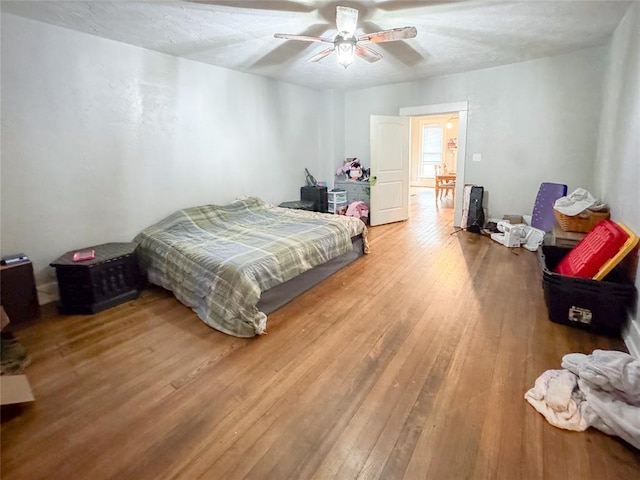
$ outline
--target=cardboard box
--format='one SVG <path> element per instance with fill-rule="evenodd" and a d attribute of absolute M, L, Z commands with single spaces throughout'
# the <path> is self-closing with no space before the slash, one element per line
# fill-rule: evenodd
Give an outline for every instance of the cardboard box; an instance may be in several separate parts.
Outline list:
<path fill-rule="evenodd" d="M 4 405 L 31 402 L 35 400 L 29 383 L 27 379 L 26 375 L 2 375 L 0 378 L 0 404 Z"/>
<path fill-rule="evenodd" d="M 503 221 L 506 221 L 511 224 L 520 224 L 524 223 L 524 218 L 520 215 L 504 215 L 503 217 Z"/>
<path fill-rule="evenodd" d="M 35 400 L 29 383 L 26 375 L 22 374 L 18 375 L 0 375 L 0 405 L 5 405 L 30 402 Z M 3 329 L 11 322 L 3 307 L 0 306 L 0 313 L 1 329 Z"/>

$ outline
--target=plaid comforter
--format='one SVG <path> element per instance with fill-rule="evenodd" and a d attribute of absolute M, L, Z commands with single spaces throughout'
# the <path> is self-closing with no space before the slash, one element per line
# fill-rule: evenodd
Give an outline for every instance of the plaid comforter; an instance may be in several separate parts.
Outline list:
<path fill-rule="evenodd" d="M 212 327 L 233 336 L 250 337 L 262 333 L 266 327 L 266 315 L 255 308 L 262 292 L 318 265 L 326 262 L 352 249 L 351 237 L 362 234 L 367 249 L 365 224 L 356 218 L 281 208 L 266 203 L 257 198 L 246 198 L 224 206 L 208 205 L 181 210 L 142 231 L 134 240 L 138 245 L 138 254 L 149 281 L 172 291 L 179 300 L 193 309 L 203 321 Z"/>

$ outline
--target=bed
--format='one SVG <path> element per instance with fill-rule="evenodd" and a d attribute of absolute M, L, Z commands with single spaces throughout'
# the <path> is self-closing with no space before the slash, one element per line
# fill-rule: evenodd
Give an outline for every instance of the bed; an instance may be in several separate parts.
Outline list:
<path fill-rule="evenodd" d="M 213 328 L 234 336 L 249 337 L 261 334 L 266 330 L 267 315 L 307 289 L 368 251 L 366 226 L 361 220 L 350 217 L 276 207 L 255 197 L 249 197 L 222 206 L 208 205 L 183 209 L 145 229 L 134 238 L 141 266 L 149 281 L 173 292 L 177 299 L 194 310 L 201 320 Z"/>

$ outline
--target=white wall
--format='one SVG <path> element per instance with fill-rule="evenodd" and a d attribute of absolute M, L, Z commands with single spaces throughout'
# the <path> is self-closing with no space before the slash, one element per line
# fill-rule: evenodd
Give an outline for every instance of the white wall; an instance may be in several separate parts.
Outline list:
<path fill-rule="evenodd" d="M 640 4 L 634 2 L 615 32 L 610 48 L 604 99 L 602 107 L 600 133 L 594 181 L 595 193 L 611 206 L 612 218 L 625 224 L 636 234 L 640 234 L 640 46 Z M 640 315 L 638 311 L 625 334 L 625 341 L 630 351 L 640 358 Z M 640 269 L 636 275 L 636 286 L 640 291 Z"/>
<path fill-rule="evenodd" d="M 352 156 L 358 156 L 368 163 L 369 155 L 369 115 L 396 115 L 401 107 L 469 101 L 466 159 L 458 158 L 458 162 L 465 162 L 465 181 L 486 187 L 489 215 L 500 218 L 503 214 L 530 214 L 541 182 L 567 183 L 570 190 L 577 187 L 592 188 L 592 184 L 600 111 L 603 73 L 606 57 L 606 47 L 599 47 L 564 55 L 414 82 L 347 92 L 345 96 L 345 152 Z M 482 153 L 482 162 L 470 162 L 473 153 Z"/>
<path fill-rule="evenodd" d="M 274 203 L 299 198 L 299 187 L 304 184 L 304 167 L 320 172 L 319 134 L 324 113 L 312 115 L 325 109 L 319 92 L 178 58 L 10 15 L 2 14 L 2 109 L 1 254 L 24 252 L 33 260 L 39 285 L 55 278 L 49 263 L 67 251 L 94 244 L 116 241 L 130 241 L 141 229 L 180 208 L 209 203 L 224 203 L 244 195 L 255 195 Z"/>
<path fill-rule="evenodd" d="M 330 191 L 333 187 L 333 183 L 336 169 L 344 163 L 344 95 L 341 91 L 328 90 L 322 92 L 322 115 L 319 139 L 321 166 L 316 177 L 318 181 L 326 181 Z"/>

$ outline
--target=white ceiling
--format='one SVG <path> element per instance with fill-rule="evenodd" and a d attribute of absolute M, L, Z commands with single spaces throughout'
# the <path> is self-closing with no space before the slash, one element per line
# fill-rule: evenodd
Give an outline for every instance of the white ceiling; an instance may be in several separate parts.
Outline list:
<path fill-rule="evenodd" d="M 563 53 L 606 43 L 626 11 L 630 2 L 606 1 L 541 1 L 513 2 L 369 0 L 355 1 L 286 0 L 112 1 L 1 1 L 2 11 L 161 52 L 235 70 L 264 76 L 316 89 L 345 89 L 401 82 L 506 64 Z M 326 48 L 327 44 L 280 40 L 272 37 L 275 32 L 333 37 L 335 33 L 335 5 L 352 6 L 360 11 L 356 34 L 412 25 L 418 29 L 417 38 L 370 46 L 385 57 L 377 63 L 369 64 L 359 58 L 346 70 L 338 66 L 333 54 L 318 63 L 309 63 L 305 60 Z"/>

